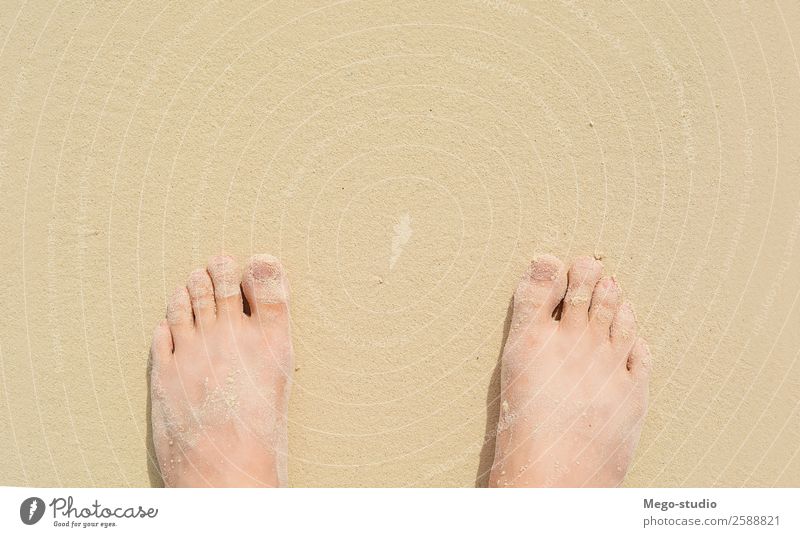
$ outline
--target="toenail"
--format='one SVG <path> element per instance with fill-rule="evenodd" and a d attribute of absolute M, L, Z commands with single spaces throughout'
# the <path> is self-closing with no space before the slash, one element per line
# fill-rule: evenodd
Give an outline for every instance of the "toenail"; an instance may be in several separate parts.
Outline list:
<path fill-rule="evenodd" d="M 282 270 L 279 260 L 273 256 L 267 255 L 254 256 L 250 265 L 250 271 L 254 279 L 260 282 L 266 282 L 280 279 L 282 275 Z"/>
<path fill-rule="evenodd" d="M 581 269 L 589 270 L 594 269 L 598 267 L 602 267 L 602 263 L 594 258 L 586 256 L 582 256 L 577 258 L 574 263 L 574 267 Z"/>
<path fill-rule="evenodd" d="M 620 292 L 620 288 L 614 279 L 605 279 L 601 281 L 599 293 L 594 293 L 599 296 L 599 300 L 606 302 L 611 302 L 615 303 L 619 300 Z"/>
<path fill-rule="evenodd" d="M 188 307 L 188 297 L 185 288 L 177 288 L 170 299 L 169 306 L 167 309 L 167 319 L 172 324 L 184 321 L 191 318 L 191 311 Z"/>
<path fill-rule="evenodd" d="M 190 273 L 189 278 L 189 283 L 193 284 L 195 287 L 199 287 L 209 284 L 209 277 L 207 271 L 204 269 L 196 269 Z"/>
<path fill-rule="evenodd" d="M 548 256 L 534 259 L 530 267 L 530 276 L 533 280 L 542 281 L 552 281 L 556 279 L 559 269 L 558 261 Z"/>
<path fill-rule="evenodd" d="M 285 283 L 283 269 L 280 262 L 276 257 L 265 254 L 259 254 L 251 259 L 245 274 L 245 279 L 249 284 L 255 296 L 257 302 L 266 304 L 271 303 L 284 303 L 288 302 L 288 289 Z"/>
<path fill-rule="evenodd" d="M 187 285 L 190 295 L 195 302 L 196 303 L 207 303 L 209 295 L 213 295 L 213 287 L 207 273 L 203 268 L 192 272 L 189 277 Z"/>
<path fill-rule="evenodd" d="M 220 263 L 231 262 L 233 261 L 233 257 L 229 255 L 225 254 L 218 254 L 220 255 L 216 255 L 212 256 L 211 261 L 213 263 Z"/>

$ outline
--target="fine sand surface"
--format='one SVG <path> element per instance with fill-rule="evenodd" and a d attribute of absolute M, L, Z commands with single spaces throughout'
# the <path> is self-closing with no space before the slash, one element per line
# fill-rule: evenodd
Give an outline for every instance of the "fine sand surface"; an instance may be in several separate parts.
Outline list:
<path fill-rule="evenodd" d="M 289 417 L 290 481 L 293 486 L 483 486 L 491 458 L 498 389 L 498 363 L 514 284 L 534 254 L 547 251 L 568 259 L 587 252 L 599 256 L 631 297 L 655 357 L 649 414 L 627 486 L 800 486 L 800 4 L 794 1 L 622 2 L 483 0 L 452 2 L 54 2 L 10 0 L 0 13 L 0 485 L 123 486 L 161 484 L 148 464 L 147 362 L 151 333 L 173 288 L 214 253 L 272 253 L 282 258 L 291 278 L 297 370 Z"/>

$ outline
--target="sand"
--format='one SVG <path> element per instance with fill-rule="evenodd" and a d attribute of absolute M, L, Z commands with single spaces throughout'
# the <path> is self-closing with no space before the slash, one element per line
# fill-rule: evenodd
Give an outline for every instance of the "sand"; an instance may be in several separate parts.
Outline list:
<path fill-rule="evenodd" d="M 792 1 L 605 3 L 478 0 L 457 2 L 238 2 L 178 3 L 6 2 L 0 13 L 0 269 L 0 485 L 143 486 L 160 483 L 148 465 L 147 358 L 150 336 L 172 289 L 215 253 L 228 252 L 242 259 L 261 252 L 280 256 L 290 277 L 297 368 L 289 418 L 289 474 L 291 486 L 471 486 L 485 483 L 498 411 L 498 363 L 514 284 L 535 254 L 549 252 L 567 258 L 586 253 L 598 255 L 636 305 L 639 321 L 655 355 L 650 412 L 626 486 L 800 486 L 800 244 L 800 5 Z"/>

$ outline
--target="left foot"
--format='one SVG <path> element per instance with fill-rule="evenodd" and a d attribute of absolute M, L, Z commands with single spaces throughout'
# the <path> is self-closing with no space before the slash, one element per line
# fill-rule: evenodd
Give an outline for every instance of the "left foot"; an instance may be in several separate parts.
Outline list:
<path fill-rule="evenodd" d="M 213 486 L 280 486 L 286 483 L 287 451 L 286 415 L 293 360 L 289 328 L 288 285 L 280 262 L 274 256 L 254 256 L 241 275 L 235 261 L 229 256 L 214 256 L 206 269 L 198 269 L 190 274 L 187 286 L 177 288 L 168 305 L 167 318 L 158 325 L 153 336 L 151 386 L 153 441 L 165 485 L 170 487 Z M 241 288 L 251 313 L 245 315 Z"/>

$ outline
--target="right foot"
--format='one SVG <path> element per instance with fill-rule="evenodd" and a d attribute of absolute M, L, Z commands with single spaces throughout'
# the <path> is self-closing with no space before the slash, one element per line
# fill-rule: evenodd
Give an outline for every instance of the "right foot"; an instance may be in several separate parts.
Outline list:
<path fill-rule="evenodd" d="M 156 327 L 153 339 L 151 385 L 153 442 L 165 486 L 277 486 L 286 484 L 287 448 L 286 416 L 293 360 L 289 328 L 288 285 L 280 262 L 275 257 L 260 255 L 253 257 L 241 276 L 234 260 L 226 255 L 213 258 L 207 268 L 191 272 L 187 286 L 177 288 L 168 305 L 167 318 Z M 251 312 L 245 315 L 241 288 Z"/>
<path fill-rule="evenodd" d="M 621 300 L 621 291 L 614 278 L 601 278 L 602 264 L 590 257 L 578 258 L 567 273 L 561 261 L 552 256 L 542 256 L 534 261 L 515 291 L 512 322 L 502 359 L 501 406 L 497 432 L 495 459 L 490 477 L 490 486 L 610 487 L 618 485 L 625 476 L 637 443 L 646 411 L 651 358 L 646 342 L 636 336 L 636 323 L 631 305 Z M 559 307 L 560 319 L 555 319 Z"/>

